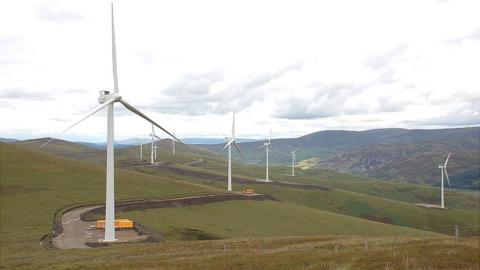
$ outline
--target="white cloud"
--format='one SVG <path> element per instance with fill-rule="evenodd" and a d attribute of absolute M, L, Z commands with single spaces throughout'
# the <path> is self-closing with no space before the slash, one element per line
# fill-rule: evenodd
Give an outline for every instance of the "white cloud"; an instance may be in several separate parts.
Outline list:
<path fill-rule="evenodd" d="M 180 136 L 222 136 L 228 133 L 231 108 L 238 109 L 238 134 L 243 137 L 262 136 L 272 128 L 276 136 L 295 136 L 323 129 L 362 129 L 388 127 L 427 127 L 457 126 L 478 124 L 480 92 L 480 47 L 478 11 L 480 7 L 479 1 L 243 1 L 234 3 L 223 1 L 154 1 L 119 1 L 115 3 L 120 93 L 132 104 L 141 108 L 168 127 L 175 128 Z M 10 26 L 0 28 L 0 115 L 16 115 L 1 119 L 0 136 L 34 137 L 51 135 L 95 106 L 98 90 L 112 88 L 110 40 L 110 1 L 80 1 L 20 2 L 11 0 L 0 2 L 0 24 Z M 149 124 L 125 111 L 117 110 L 116 133 L 118 137 L 146 136 Z M 102 139 L 105 132 L 105 118 L 100 114 L 70 132 L 68 137 Z"/>

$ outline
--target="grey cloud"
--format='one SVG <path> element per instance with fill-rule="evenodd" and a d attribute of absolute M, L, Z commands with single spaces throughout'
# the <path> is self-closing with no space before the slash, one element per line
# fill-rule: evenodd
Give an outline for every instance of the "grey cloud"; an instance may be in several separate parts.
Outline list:
<path fill-rule="evenodd" d="M 475 40 L 480 41 L 480 29 L 476 29 L 476 30 L 469 34 L 460 36 L 458 37 L 447 39 L 447 43 L 458 44 L 463 42 L 467 40 Z"/>
<path fill-rule="evenodd" d="M 423 125 L 432 126 L 450 126 L 452 127 L 457 126 L 480 125 L 480 99 L 476 98 L 468 101 L 464 101 L 459 107 L 458 105 L 453 109 L 448 109 L 448 104 L 445 103 L 445 114 L 441 115 L 435 116 L 429 119 L 415 120 L 410 120 L 404 121 L 404 123 L 411 124 Z M 436 104 L 440 106 L 442 104 Z"/>
<path fill-rule="evenodd" d="M 44 100 L 51 99 L 51 98 L 48 94 L 42 93 L 38 93 L 30 91 L 27 91 L 22 88 L 10 88 L 8 89 L 4 89 L 0 90 L 0 99 L 14 99 L 35 100 Z"/>
<path fill-rule="evenodd" d="M 245 84 L 245 88 L 250 89 L 256 88 L 266 84 L 276 79 L 281 77 L 287 72 L 293 70 L 299 70 L 305 64 L 302 62 L 298 62 L 280 69 L 274 72 L 265 74 L 256 74 L 248 79 L 247 80 Z"/>
<path fill-rule="evenodd" d="M 49 120 L 59 122 L 67 122 L 73 120 L 69 118 L 56 117 L 52 117 L 50 118 L 49 119 Z"/>
<path fill-rule="evenodd" d="M 388 50 L 377 55 L 372 56 L 366 60 L 366 65 L 374 70 L 377 70 L 387 66 L 397 57 L 401 55 L 406 51 L 408 47 L 406 44 L 402 44 Z"/>
<path fill-rule="evenodd" d="M 480 115 L 463 116 L 451 115 L 441 116 L 432 118 L 427 120 L 413 121 L 403 121 L 403 123 L 420 125 L 421 126 L 446 126 L 450 127 L 471 126 L 476 126 L 480 125 Z"/>
<path fill-rule="evenodd" d="M 47 21 L 54 22 L 62 23 L 78 21 L 83 20 L 84 18 L 80 13 L 70 10 L 61 9 L 52 5 L 42 5 L 37 7 L 37 13 L 38 17 Z"/>
<path fill-rule="evenodd" d="M 24 55 L 22 55 L 23 49 L 22 44 L 21 46 L 22 40 L 18 37 L 11 36 L 9 37 L 0 37 L 0 67 L 8 64 L 17 63 L 22 63 L 26 62 Z"/>
<path fill-rule="evenodd" d="M 330 117 L 345 114 L 351 114 L 368 113 L 368 108 L 362 104 L 354 108 L 347 106 L 348 99 L 361 92 L 369 85 L 357 85 L 339 84 L 331 85 L 319 84 L 316 89 L 310 89 L 316 93 L 313 97 L 308 98 L 296 98 L 294 97 L 278 105 L 276 110 L 273 114 L 274 117 L 288 119 L 309 119 Z"/>
<path fill-rule="evenodd" d="M 139 58 L 143 63 L 144 64 L 152 64 L 156 62 L 155 57 L 150 53 L 146 51 L 138 50 L 131 53 L 133 54 Z"/>
<path fill-rule="evenodd" d="M 169 113 L 182 113 L 188 115 L 202 115 L 207 113 L 218 114 L 225 114 L 233 109 L 242 110 L 251 106 L 255 101 L 264 99 L 263 93 L 270 90 L 268 87 L 269 82 L 281 77 L 288 71 L 301 68 L 302 63 L 296 63 L 279 69 L 271 73 L 255 74 L 246 79 L 245 82 L 239 83 L 230 82 L 226 81 L 224 72 L 216 70 L 200 74 L 188 74 L 180 78 L 169 86 L 162 94 L 167 96 L 162 98 L 161 104 L 168 104 L 168 106 L 153 104 L 143 107 L 152 110 L 157 110 Z M 221 89 L 215 89 L 218 85 Z"/>

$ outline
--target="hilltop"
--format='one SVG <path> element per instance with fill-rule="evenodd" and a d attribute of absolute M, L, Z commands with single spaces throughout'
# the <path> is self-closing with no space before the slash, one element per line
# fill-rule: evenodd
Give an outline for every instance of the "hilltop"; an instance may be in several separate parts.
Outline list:
<path fill-rule="evenodd" d="M 359 131 L 330 130 L 317 132 L 297 138 L 279 139 L 272 139 L 272 152 L 269 158 L 272 165 L 292 166 L 290 152 L 296 148 L 302 146 L 296 155 L 302 169 L 320 168 L 369 176 L 386 180 L 392 180 L 416 183 L 425 183 L 438 185 L 439 179 L 438 165 L 444 161 L 448 153 L 452 152 L 449 169 L 453 187 L 472 189 L 480 189 L 480 175 L 478 171 L 480 142 L 480 127 L 470 127 L 466 128 L 422 130 L 423 129 L 382 129 Z M 255 149 L 264 143 L 263 141 L 256 142 L 240 143 L 246 158 L 246 162 L 253 164 L 261 164 L 265 162 L 265 154 L 263 149 Z M 222 145 L 203 145 L 203 147 L 221 153 Z M 240 160 L 238 155 L 234 154 L 235 159 Z"/>

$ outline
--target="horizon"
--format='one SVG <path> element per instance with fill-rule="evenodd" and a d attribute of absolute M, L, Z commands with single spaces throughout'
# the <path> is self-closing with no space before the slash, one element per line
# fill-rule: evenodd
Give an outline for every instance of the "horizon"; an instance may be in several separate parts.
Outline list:
<path fill-rule="evenodd" d="M 321 132 L 330 131 L 360 132 L 378 130 L 390 130 L 394 129 L 409 130 L 411 131 L 416 130 L 446 130 L 459 129 L 476 128 L 480 128 L 480 125 L 471 125 L 473 126 L 468 126 L 449 128 L 419 128 L 415 129 L 401 128 L 378 128 L 374 129 L 354 130 L 336 129 L 320 130 L 298 136 L 292 137 L 276 137 L 272 136 L 272 140 L 279 139 L 295 139 Z M 83 143 L 102 144 L 106 143 L 106 140 L 99 140 L 77 139 L 76 137 L 66 138 L 69 137 L 68 135 L 61 138 L 55 138 L 55 140 L 62 140 L 71 142 L 76 143 Z M 0 134 L 0 139 L 11 139 L 21 141 L 32 140 L 45 139 L 49 139 L 53 137 L 34 137 L 22 138 L 6 137 Z M 182 140 L 224 140 L 224 138 L 220 137 L 178 137 Z M 264 137 L 247 137 L 243 136 L 236 139 L 240 143 L 247 141 L 261 141 L 267 139 Z M 150 141 L 150 137 L 146 136 L 147 137 L 137 137 L 117 138 L 113 141 L 118 142 L 130 140 L 146 140 Z M 161 137 L 161 140 L 165 140 L 170 139 L 167 137 Z M 189 143 L 192 144 L 198 144 L 196 143 Z M 210 143 L 213 144 L 218 144 L 216 143 Z"/>

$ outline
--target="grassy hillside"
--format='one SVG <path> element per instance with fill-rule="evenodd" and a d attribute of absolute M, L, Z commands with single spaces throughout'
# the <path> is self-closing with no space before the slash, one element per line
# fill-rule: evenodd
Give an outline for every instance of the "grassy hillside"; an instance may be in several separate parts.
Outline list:
<path fill-rule="evenodd" d="M 430 230 L 445 233 L 451 233 L 455 225 L 459 225 L 465 227 L 475 227 L 477 231 L 480 225 L 480 217 L 478 214 L 478 199 L 475 199 L 473 194 L 467 195 L 463 193 L 455 193 L 456 201 L 468 209 L 452 208 L 446 211 L 422 208 L 409 203 L 336 188 L 330 191 L 314 190 L 291 188 L 269 184 L 241 183 L 234 182 L 234 190 L 243 190 L 249 188 L 254 188 L 257 192 L 269 194 L 283 201 L 303 205 L 309 207 L 361 218 L 371 220 L 398 225 Z M 192 181 L 221 188 L 225 188 L 225 182 L 207 179 L 187 178 Z M 462 200 L 461 196 L 472 198 L 470 202 Z"/>
<path fill-rule="evenodd" d="M 402 235 L 419 236 L 425 235 L 425 231 L 416 231 L 409 228 L 390 225 L 314 209 L 309 207 L 304 207 L 291 203 L 267 201 L 259 202 L 244 201 L 240 202 L 228 202 L 206 205 L 177 208 L 169 208 L 130 212 L 124 215 L 132 218 L 159 231 L 169 239 L 174 240 L 184 239 L 186 232 L 192 231 L 217 238 L 263 237 L 322 235 L 347 235 L 382 236 Z"/>
<path fill-rule="evenodd" d="M 58 208 L 71 204 L 104 201 L 104 193 L 105 179 L 103 166 L 31 150 L 17 146 L 0 143 L 1 178 L 0 217 L 1 268 L 45 268 L 52 269 L 52 263 L 56 265 L 59 259 L 65 266 L 83 260 L 77 255 L 88 256 L 107 256 L 116 252 L 115 249 L 104 249 L 78 252 L 65 250 L 46 251 L 39 244 L 39 239 L 51 230 L 52 215 Z M 205 219 L 211 212 L 209 226 L 216 227 L 212 233 L 216 233 L 233 224 L 235 220 L 229 219 L 217 224 L 218 216 L 229 209 L 242 214 L 251 216 L 248 226 L 239 229 L 238 235 L 251 233 L 247 227 L 262 227 L 266 214 L 275 209 L 271 214 L 272 224 L 281 220 L 283 228 L 279 235 L 288 235 L 290 230 L 292 234 L 299 235 L 305 233 L 366 234 L 366 227 L 373 226 L 383 235 L 418 235 L 423 234 L 416 230 L 374 222 L 365 221 L 346 216 L 342 216 L 290 203 L 273 203 L 245 204 L 241 202 L 232 202 L 232 204 L 220 204 L 209 209 L 208 205 L 203 215 Z M 220 189 L 176 179 L 167 175 L 161 176 L 149 175 L 126 170 L 116 169 L 116 200 L 150 197 L 158 197 L 206 192 L 221 192 Z M 330 227 L 315 231 L 299 225 L 310 216 L 315 216 L 315 220 Z M 147 224 L 157 225 L 158 216 L 149 214 L 147 210 L 144 215 L 136 213 L 131 215 Z M 170 209 L 170 218 L 173 222 L 176 213 L 186 211 L 185 218 L 198 219 L 189 208 Z M 123 249 L 136 249 L 136 245 L 124 245 Z M 231 235 L 221 235 L 223 237 L 236 237 L 235 233 Z M 266 231 L 256 233 L 252 235 L 260 235 Z M 336 227 L 337 221 L 343 225 Z M 159 247 L 151 247 L 152 251 Z M 357 228 L 356 224 L 363 225 Z M 424 233 L 428 236 L 434 234 Z M 277 212 L 279 216 L 272 214 Z"/>
<path fill-rule="evenodd" d="M 41 149 L 41 145 L 47 141 L 47 137 L 42 139 L 37 139 L 21 141 L 16 142 L 15 144 L 32 150 L 36 150 L 81 160 L 89 161 L 100 164 L 105 164 L 106 160 L 106 150 L 90 147 L 82 144 L 56 139 Z M 157 146 L 157 161 L 185 163 L 195 161 L 201 158 L 222 158 L 220 155 L 212 151 L 199 147 L 177 143 L 176 146 L 176 154 L 174 157 L 170 148 L 170 140 L 160 140 L 156 142 Z M 123 147 L 115 149 L 115 161 L 131 160 L 140 161 L 140 145 L 132 147 Z M 143 154 L 143 160 L 150 162 L 151 144 L 144 144 L 142 148 Z"/>
<path fill-rule="evenodd" d="M 51 231 L 53 213 L 58 209 L 69 204 L 92 202 L 104 202 L 105 186 L 105 167 L 34 151 L 30 151 L 17 146 L 0 143 L 1 151 L 1 195 L 0 199 L 1 219 L 1 227 L 0 238 L 3 246 L 8 246 L 8 249 L 2 247 L 2 259 L 5 252 L 40 249 L 38 242 L 43 235 Z M 211 187 L 203 186 L 119 169 L 116 173 L 116 200 L 151 197 L 157 197 L 204 192 L 219 192 L 219 190 Z"/>

